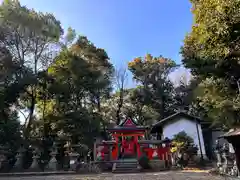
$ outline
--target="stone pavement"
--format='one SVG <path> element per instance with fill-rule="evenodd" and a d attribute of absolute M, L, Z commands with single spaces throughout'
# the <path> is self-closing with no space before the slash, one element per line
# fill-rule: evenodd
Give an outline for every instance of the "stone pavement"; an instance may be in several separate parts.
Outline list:
<path fill-rule="evenodd" d="M 0 180 L 234 180 L 238 178 L 229 178 L 209 175 L 208 173 L 202 172 L 176 172 L 167 171 L 169 172 L 148 173 L 127 174 L 114 174 L 108 173 L 110 174 L 92 175 L 77 175 L 79 174 L 73 175 L 58 175 L 52 176 L 54 175 L 48 176 L 36 176 L 16 177 L 0 177 Z"/>

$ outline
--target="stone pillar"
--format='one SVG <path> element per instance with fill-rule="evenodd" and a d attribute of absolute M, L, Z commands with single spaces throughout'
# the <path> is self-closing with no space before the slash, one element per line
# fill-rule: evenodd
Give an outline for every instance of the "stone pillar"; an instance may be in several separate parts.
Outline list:
<path fill-rule="evenodd" d="M 64 159 L 63 168 L 64 170 L 68 170 L 69 168 L 70 159 L 69 155 L 69 151 L 67 149 L 64 153 Z"/>
<path fill-rule="evenodd" d="M 64 146 L 66 149 L 64 152 L 63 167 L 64 170 L 68 170 L 70 165 L 69 163 L 70 163 L 69 153 L 70 151 L 70 142 L 67 142 L 65 146 Z"/>
<path fill-rule="evenodd" d="M 30 171 L 37 172 L 41 171 L 40 166 L 39 168 L 38 160 L 40 156 L 39 157 L 39 152 L 37 148 L 34 148 L 33 155 L 33 160 L 31 165 L 29 169 L 28 170 Z"/>
<path fill-rule="evenodd" d="M 5 161 L 7 160 L 7 158 L 5 154 L 6 154 L 5 148 L 4 148 L 0 146 L 0 169 L 2 169 Z"/>
<path fill-rule="evenodd" d="M 172 153 L 171 158 L 172 167 L 175 168 L 177 167 L 176 158 L 176 153 Z"/>
<path fill-rule="evenodd" d="M 13 167 L 12 171 L 18 172 L 23 170 L 23 162 L 24 154 L 26 151 L 26 149 L 22 146 L 21 146 L 18 151 L 17 156 L 16 154 L 16 159 L 17 159 Z"/>
<path fill-rule="evenodd" d="M 77 168 L 80 162 L 78 161 L 79 153 L 78 153 L 74 150 L 72 150 L 74 151 L 69 153 L 70 163 L 70 170 L 75 171 L 79 170 Z"/>
<path fill-rule="evenodd" d="M 6 159 L 6 158 L 5 154 L 0 154 L 0 168 L 1 170 L 3 168 L 3 164 Z"/>
<path fill-rule="evenodd" d="M 53 171 L 57 171 L 58 163 L 56 157 L 56 156 L 58 152 L 57 153 L 57 148 L 56 143 L 54 143 L 52 148 L 52 152 L 50 153 L 51 157 L 51 158 L 48 164 L 47 170 Z"/>
<path fill-rule="evenodd" d="M 216 145 L 215 152 L 217 160 L 217 168 L 223 167 L 222 166 L 222 162 L 221 151 L 221 147 L 218 140 L 216 140 Z"/>
<path fill-rule="evenodd" d="M 234 177 L 239 176 L 239 172 L 237 166 L 236 160 L 235 158 L 232 169 L 231 170 L 230 175 L 234 176 L 236 176 Z"/>
<path fill-rule="evenodd" d="M 228 173 L 229 159 L 228 161 L 229 153 L 229 148 L 227 144 L 228 143 L 224 143 L 223 148 L 223 152 L 222 156 L 224 161 L 223 164 L 223 170 L 224 174 L 227 174 Z"/>

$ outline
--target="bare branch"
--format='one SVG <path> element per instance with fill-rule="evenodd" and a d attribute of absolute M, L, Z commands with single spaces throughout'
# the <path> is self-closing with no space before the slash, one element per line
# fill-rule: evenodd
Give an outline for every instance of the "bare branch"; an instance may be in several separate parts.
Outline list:
<path fill-rule="evenodd" d="M 117 70 L 116 75 L 116 83 L 117 89 L 119 92 L 119 98 L 117 104 L 118 102 L 118 108 L 116 113 L 117 123 L 118 124 L 120 123 L 121 119 L 120 120 L 121 109 L 123 105 L 123 103 L 124 91 L 127 79 L 127 73 L 126 69 L 120 68 L 121 69 Z"/>
<path fill-rule="evenodd" d="M 117 70 L 116 73 L 115 78 L 116 76 L 116 85 L 119 91 L 120 90 L 122 89 L 126 86 L 127 82 L 127 76 L 128 78 L 127 70 L 125 68 L 121 68 Z"/>

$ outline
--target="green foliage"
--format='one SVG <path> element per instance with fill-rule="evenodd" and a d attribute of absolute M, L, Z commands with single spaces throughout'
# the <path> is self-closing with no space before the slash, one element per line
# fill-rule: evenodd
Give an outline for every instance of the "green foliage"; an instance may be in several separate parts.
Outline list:
<path fill-rule="evenodd" d="M 172 140 L 172 144 L 173 146 L 171 150 L 173 152 L 187 153 L 196 154 L 198 149 L 194 143 L 193 139 L 184 132 L 186 131 L 182 131 L 175 135 L 174 136 Z"/>
<path fill-rule="evenodd" d="M 138 160 L 140 166 L 144 169 L 149 169 L 150 168 L 150 164 L 149 159 L 146 155 L 142 155 Z"/>
<path fill-rule="evenodd" d="M 4 146 L 8 148 L 9 152 L 15 152 L 20 144 L 21 142 L 20 124 L 18 120 L 17 112 L 11 108 L 11 107 L 15 101 L 16 103 L 17 98 L 20 97 L 18 93 L 22 86 L 21 81 L 22 83 L 22 78 L 19 78 L 15 76 L 18 71 L 18 67 L 19 67 L 17 63 L 13 61 L 12 57 L 8 50 L 4 47 L 3 46 L 0 50 L 0 105 L 0 145 Z"/>
<path fill-rule="evenodd" d="M 130 89 L 124 89 L 123 104 L 122 109 L 121 107 L 120 118 L 121 120 L 125 120 L 126 117 L 130 117 L 140 124 L 141 125 L 151 125 L 158 117 L 158 113 L 156 112 L 150 107 L 141 103 L 141 101 L 137 98 L 141 98 L 140 97 L 138 93 L 139 88 L 134 88 Z M 116 122 L 116 113 L 118 109 L 119 92 L 116 92 L 110 96 L 110 98 L 105 101 L 103 101 L 102 106 L 102 114 L 107 120 L 112 122 Z"/>
<path fill-rule="evenodd" d="M 90 147 L 93 145 L 94 137 L 99 136 L 101 129 L 104 129 L 106 125 L 101 112 L 102 108 L 101 101 L 108 94 L 111 89 L 111 73 L 113 69 L 112 65 L 108 62 L 108 57 L 106 52 L 103 57 L 103 50 L 97 48 L 84 37 L 79 37 L 76 43 L 72 45 L 69 49 L 63 49 L 55 59 L 53 64 L 48 69 L 48 75 L 52 80 L 45 92 L 49 96 L 44 102 L 42 98 L 39 98 L 38 102 L 40 110 L 41 111 L 45 110 L 45 122 L 51 125 L 50 130 L 58 134 L 62 137 L 66 136 L 71 137 L 72 142 L 85 144 Z"/>
<path fill-rule="evenodd" d="M 177 66 L 173 60 L 165 58 L 161 56 L 159 57 L 153 57 L 148 53 L 145 58 L 136 58 L 128 64 L 129 70 L 133 73 L 133 77 L 136 81 L 140 83 L 142 87 L 141 90 L 142 101 L 144 105 L 147 105 L 153 108 L 157 113 L 158 111 L 160 119 L 166 117 L 174 112 L 171 105 L 173 104 L 173 96 L 174 88 L 172 83 L 169 78 L 169 75 Z"/>
<path fill-rule="evenodd" d="M 18 0 L 5 0 L 0 7 L 0 117 L 1 121 L 0 132 L 0 144 L 8 146 L 15 151 L 23 139 L 27 145 L 36 144 L 43 152 L 40 159 L 49 160 L 48 152 L 55 138 L 58 138 L 61 142 L 69 140 L 74 144 L 79 143 L 91 149 L 96 136 L 104 135 L 107 139 L 106 128 L 110 122 L 115 122 L 128 116 L 132 118 L 142 125 L 150 125 L 154 122 L 169 115 L 183 107 L 189 112 L 201 108 L 210 112 L 220 109 L 225 114 L 229 113 L 229 118 L 233 111 L 226 111 L 226 107 L 230 104 L 229 99 L 226 95 L 226 90 L 232 88 L 231 102 L 235 101 L 234 110 L 238 111 L 238 99 L 234 95 L 234 88 L 223 78 L 220 88 L 223 92 L 225 102 L 219 108 L 219 98 L 214 96 L 216 102 L 207 101 L 209 99 L 194 98 L 194 89 L 201 83 L 198 90 L 213 89 L 210 83 L 202 82 L 202 76 L 188 85 L 183 83 L 176 88 L 168 77 L 178 66 L 170 59 L 162 57 L 153 57 L 149 54 L 142 58 L 136 58 L 128 64 L 128 68 L 139 86 L 129 89 L 122 87 L 112 93 L 115 70 L 106 51 L 96 46 L 84 36 L 78 36 L 75 30 L 70 27 L 64 35 L 60 22 L 51 14 L 39 12 L 21 5 Z M 188 62 L 190 49 L 195 46 L 186 40 L 183 50 L 184 63 L 193 69 L 196 75 L 203 71 L 198 69 L 202 64 L 195 65 L 197 61 Z M 17 115 L 17 112 L 23 114 L 25 122 L 21 133 Z M 197 52 L 193 58 L 200 59 L 213 59 L 212 56 L 207 57 L 199 56 Z M 214 92 L 208 91 L 205 95 L 210 97 Z M 212 65 L 209 72 L 215 72 Z M 121 100 L 122 106 L 118 107 Z"/>
<path fill-rule="evenodd" d="M 62 37 L 63 31 L 60 23 L 52 14 L 39 12 L 21 5 L 19 1 L 11 0 L 3 2 L 0 7 L 0 13 L 1 17 L 0 24 L 0 44 L 1 48 L 0 55 L 0 81 L 1 85 L 0 94 L 0 103 L 1 117 L 4 121 L 1 132 L 3 137 L 7 137 L 6 133 L 9 133 L 8 128 L 12 131 L 16 132 L 16 136 L 20 137 L 18 126 L 12 122 L 18 122 L 16 117 L 10 122 L 12 111 L 9 109 L 15 109 L 25 117 L 25 124 L 23 127 L 24 137 L 30 142 L 30 138 L 37 139 L 44 136 L 44 141 L 36 143 L 47 152 L 49 147 L 51 146 L 52 138 L 57 135 L 61 139 L 71 138 L 73 143 L 81 143 L 86 144 L 90 147 L 95 136 L 99 136 L 101 130 L 105 128 L 106 124 L 101 112 L 101 102 L 110 94 L 114 69 L 105 50 L 98 48 L 85 37 L 81 36 L 75 41 L 76 33 L 74 29 L 69 28 L 65 36 Z"/>
<path fill-rule="evenodd" d="M 22 78 L 22 82 L 17 85 L 21 85 L 18 92 L 21 98 L 17 100 L 19 104 L 15 103 L 16 107 L 22 112 L 24 110 L 27 115 L 25 119 L 25 125 L 24 134 L 25 138 L 28 138 L 32 123 L 34 119 L 34 115 L 36 102 L 36 98 L 39 74 L 42 70 L 46 70 L 50 63 L 58 48 L 59 39 L 63 32 L 59 20 L 58 22 L 52 14 L 38 12 L 21 5 L 19 1 L 13 0 L 3 1 L 0 7 L 0 14 L 1 18 L 0 25 L 0 45 L 6 47 L 11 54 L 15 62 L 19 66 L 17 76 Z"/>
<path fill-rule="evenodd" d="M 239 125 L 239 78 L 240 80 L 239 72 L 240 68 L 239 61 L 239 12 L 238 12 L 240 4 L 237 0 L 220 1 L 216 0 L 207 1 L 207 0 L 198 1 L 192 0 L 192 12 L 194 16 L 194 24 L 192 27 L 192 31 L 185 37 L 184 45 L 181 50 L 181 53 L 183 57 L 183 62 L 186 67 L 191 69 L 192 73 L 200 79 L 201 83 L 197 91 L 198 106 L 202 108 L 215 125 L 217 124 L 223 127 L 228 128 Z"/>
<path fill-rule="evenodd" d="M 190 136 L 187 135 L 185 131 L 181 131 L 183 132 L 179 132 L 178 134 L 174 135 L 173 140 L 172 138 L 173 142 L 172 141 L 173 146 L 177 145 L 176 146 L 180 151 L 186 149 L 189 145 L 193 145 L 194 141 L 193 140 Z"/>
<path fill-rule="evenodd" d="M 17 114 L 17 112 L 16 111 L 12 112 L 11 111 L 10 109 L 5 109 L 5 112 L 1 111 L 0 116 L 0 137 L 0 146 L 2 146 L 6 147 L 8 152 L 11 153 L 15 153 L 19 147 L 21 143 L 22 139 L 21 140 L 21 135 L 20 131 L 21 129 Z M 4 112 L 4 117 L 3 115 Z"/>
<path fill-rule="evenodd" d="M 175 135 L 174 136 L 172 140 L 172 145 L 171 152 L 175 154 L 175 155 L 180 154 L 183 156 L 178 160 L 179 165 L 183 165 L 183 166 L 187 165 L 189 159 L 193 157 L 192 156 L 197 154 L 198 148 L 194 143 L 193 139 L 184 132 L 186 131 L 182 131 Z M 184 158 L 185 155 L 187 155 L 187 159 Z"/>

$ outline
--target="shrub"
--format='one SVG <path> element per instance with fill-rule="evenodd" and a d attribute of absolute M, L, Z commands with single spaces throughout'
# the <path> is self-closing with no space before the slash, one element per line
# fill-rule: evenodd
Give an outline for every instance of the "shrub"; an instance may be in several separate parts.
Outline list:
<path fill-rule="evenodd" d="M 177 157 L 176 161 L 177 161 L 179 165 L 184 166 L 186 166 L 188 163 L 189 159 L 193 157 L 193 156 L 197 154 L 198 149 L 196 145 L 194 143 L 193 139 L 189 136 L 183 131 L 175 135 L 172 141 L 172 145 L 171 152 L 175 154 L 175 155 L 180 154 L 181 154 L 182 158 L 178 159 Z M 187 159 L 183 159 L 183 154 L 187 154 Z"/>
<path fill-rule="evenodd" d="M 147 156 L 145 155 L 144 155 L 140 157 L 138 161 L 140 166 L 144 169 L 149 169 L 150 167 L 149 160 Z"/>
<path fill-rule="evenodd" d="M 171 153 L 172 152 L 187 153 L 192 155 L 197 154 L 198 149 L 196 145 L 194 143 L 193 139 L 189 136 L 183 131 L 175 135 L 174 136 L 172 143 Z"/>

